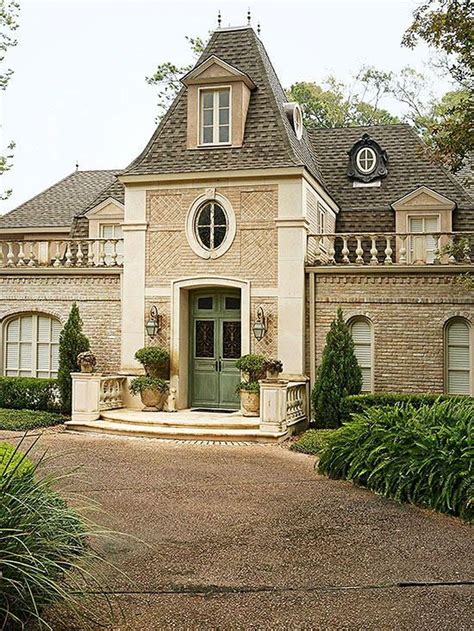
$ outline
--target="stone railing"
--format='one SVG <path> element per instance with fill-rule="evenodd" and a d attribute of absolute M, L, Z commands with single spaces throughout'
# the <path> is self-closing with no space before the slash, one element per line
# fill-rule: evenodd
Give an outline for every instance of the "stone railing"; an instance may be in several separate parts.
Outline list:
<path fill-rule="evenodd" d="M 474 265 L 474 232 L 463 232 L 451 233 L 441 232 L 421 233 L 408 232 L 404 233 L 348 233 L 308 234 L 306 264 L 310 266 L 325 265 L 396 265 L 456 264 Z"/>
<path fill-rule="evenodd" d="M 97 238 L 95 239 L 76 239 L 39 241 L 0 241 L 0 268 L 34 268 L 38 267 L 69 268 L 73 267 L 78 268 L 121 267 L 123 263 L 122 249 L 123 239 L 109 239 Z"/>
<path fill-rule="evenodd" d="M 276 380 L 264 380 L 260 382 L 260 430 L 266 432 L 281 433 L 294 430 L 297 426 L 302 427 L 309 422 L 309 384 L 308 380 L 296 381 L 289 381 L 282 379 Z"/>
<path fill-rule="evenodd" d="M 118 375 L 103 375 L 99 373 L 79 373 L 72 373 L 72 421 L 90 421 L 99 419 L 101 411 L 116 409 L 124 407 L 123 400 L 123 393 L 127 377 Z"/>

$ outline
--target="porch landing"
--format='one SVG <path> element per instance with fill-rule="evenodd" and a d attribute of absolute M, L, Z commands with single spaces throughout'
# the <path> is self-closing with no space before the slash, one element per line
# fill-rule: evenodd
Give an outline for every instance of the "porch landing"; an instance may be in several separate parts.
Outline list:
<path fill-rule="evenodd" d="M 288 431 L 276 432 L 261 431 L 259 417 L 244 417 L 239 411 L 232 413 L 227 413 L 181 410 L 175 413 L 163 412 L 144 412 L 139 410 L 123 408 L 101 412 L 99 420 L 83 421 L 76 420 L 66 421 L 67 429 L 82 432 L 92 432 L 114 434 L 133 437 L 146 437 L 179 440 L 226 442 L 279 442 L 283 440 L 289 435 Z"/>

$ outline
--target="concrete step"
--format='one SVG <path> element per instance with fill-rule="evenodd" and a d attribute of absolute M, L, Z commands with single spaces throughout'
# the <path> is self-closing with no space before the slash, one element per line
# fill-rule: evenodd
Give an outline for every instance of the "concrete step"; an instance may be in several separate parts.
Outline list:
<path fill-rule="evenodd" d="M 215 430 L 222 429 L 246 429 L 259 430 L 259 419 L 255 417 L 245 417 L 238 414 L 228 414 L 193 412 L 178 412 L 174 413 L 154 412 L 145 412 L 138 410 L 120 409 L 118 410 L 105 411 L 101 413 L 101 419 L 108 421 L 119 423 L 146 425 L 154 425 L 168 427 L 206 428 Z"/>
<path fill-rule="evenodd" d="M 94 421 L 67 421 L 66 426 L 70 430 L 85 432 L 107 433 L 135 437 L 147 437 L 180 440 L 192 440 L 226 442 L 278 442 L 286 438 L 286 432 L 278 433 L 264 433 L 257 429 L 217 429 L 202 427 L 176 426 L 167 426 L 159 424 L 145 424 L 118 422 L 102 419 Z"/>

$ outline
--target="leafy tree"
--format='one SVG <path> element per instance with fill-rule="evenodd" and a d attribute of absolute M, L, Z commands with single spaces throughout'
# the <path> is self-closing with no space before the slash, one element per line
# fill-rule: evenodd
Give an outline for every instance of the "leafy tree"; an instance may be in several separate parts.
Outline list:
<path fill-rule="evenodd" d="M 166 61 L 158 65 L 152 76 L 146 78 L 147 84 L 158 87 L 157 100 L 158 112 L 157 119 L 159 121 L 166 112 L 182 86 L 180 82 L 181 77 L 191 70 L 194 64 L 181 65 L 177 65 L 170 61 Z M 195 61 L 205 49 L 206 43 L 201 37 L 195 37 L 185 36 L 186 40 L 189 44 Z"/>
<path fill-rule="evenodd" d="M 345 419 L 346 413 L 345 396 L 360 393 L 362 385 L 362 374 L 354 352 L 354 343 L 348 326 L 344 320 L 342 308 L 338 308 L 336 317 L 331 324 L 330 330 L 327 335 L 326 342 L 312 395 L 312 400 L 316 423 L 319 428 L 338 428 Z"/>
<path fill-rule="evenodd" d="M 71 412 L 72 398 L 72 382 L 71 373 L 81 371 L 77 360 L 78 354 L 90 350 L 90 344 L 88 338 L 82 333 L 82 322 L 77 304 L 74 301 L 68 319 L 63 328 L 60 334 L 59 343 L 59 359 L 58 382 L 61 398 L 62 411 L 67 414 Z"/>
<path fill-rule="evenodd" d="M 9 68 L 5 67 L 5 61 L 6 55 L 9 49 L 17 44 L 14 34 L 19 25 L 18 21 L 20 6 L 15 0 L 0 0 L 0 90 L 5 90 L 11 78 L 13 71 Z M 0 176 L 11 168 L 11 160 L 13 156 L 12 152 L 15 145 L 11 141 L 7 146 L 4 154 L 0 156 Z M 6 199 L 12 191 L 6 191 L 0 195 L 0 199 Z"/>

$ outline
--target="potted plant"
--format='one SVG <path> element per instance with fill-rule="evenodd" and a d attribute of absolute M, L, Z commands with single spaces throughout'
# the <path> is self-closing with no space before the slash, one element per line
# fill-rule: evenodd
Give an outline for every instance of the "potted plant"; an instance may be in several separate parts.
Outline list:
<path fill-rule="evenodd" d="M 260 404 L 260 390 L 259 379 L 262 379 L 265 373 L 265 359 L 262 355 L 248 354 L 243 356 L 236 362 L 236 366 L 242 373 L 243 380 L 237 385 L 236 390 L 240 394 L 242 411 L 244 416 L 258 416 Z"/>
<path fill-rule="evenodd" d="M 169 376 L 169 354 L 167 350 L 159 346 L 150 346 L 139 349 L 135 354 L 135 358 L 144 368 L 147 376 L 150 377 L 160 379 L 167 379 Z"/>
<path fill-rule="evenodd" d="M 146 376 L 139 376 L 132 380 L 129 387 L 130 392 L 135 395 L 140 394 L 141 400 L 144 405 L 144 411 L 157 411 L 162 410 L 169 390 L 169 384 L 163 379 Z"/>
<path fill-rule="evenodd" d="M 276 359 L 270 359 L 265 361 L 266 378 L 269 380 L 277 380 L 279 375 L 283 370 L 283 365 L 281 361 Z"/>

